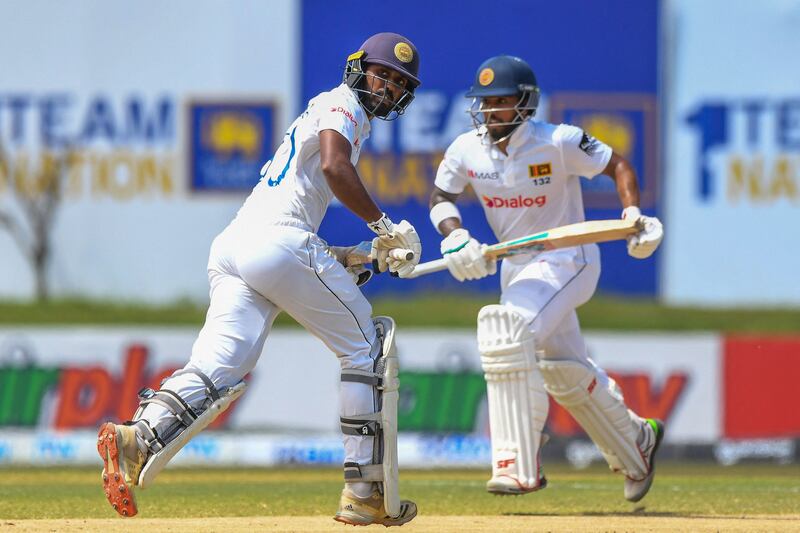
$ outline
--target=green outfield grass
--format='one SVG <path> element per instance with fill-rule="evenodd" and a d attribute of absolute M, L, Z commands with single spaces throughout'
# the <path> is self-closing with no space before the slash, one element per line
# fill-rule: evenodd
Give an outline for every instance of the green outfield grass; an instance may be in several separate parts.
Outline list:
<path fill-rule="evenodd" d="M 634 505 L 622 498 L 622 478 L 600 466 L 578 471 L 564 465 L 551 465 L 547 471 L 551 486 L 540 492 L 519 497 L 498 497 L 487 494 L 483 488 L 488 473 L 480 470 L 401 471 L 401 491 L 404 497 L 417 501 L 421 515 L 504 515 L 595 516 L 627 514 L 669 517 L 779 515 L 800 515 L 800 465 L 744 465 L 728 467 L 667 464 L 660 465 L 654 488 L 645 500 Z M 335 511 L 341 486 L 341 471 L 333 469 L 213 469 L 195 470 L 177 469 L 164 472 L 154 487 L 137 493 L 141 518 L 245 516 L 329 516 Z M 99 469 L 56 468 L 16 469 L 0 469 L 0 517 L 7 519 L 70 519 L 113 517 L 115 513 L 107 503 L 101 488 Z"/>
<path fill-rule="evenodd" d="M 645 299 L 638 300 L 597 296 L 578 310 L 583 328 L 609 330 L 719 331 L 741 333 L 800 333 L 800 309 L 743 309 L 721 310 L 667 307 Z M 59 300 L 46 304 L 36 304 L 16 302 L 0 302 L 0 325 L 157 325 L 162 326 L 181 325 L 202 326 L 206 307 L 189 302 L 181 302 L 164 306 L 147 306 L 139 304 L 117 304 L 79 300 Z M 430 295 L 416 298 L 374 298 L 373 303 L 375 313 L 393 316 L 402 327 L 441 327 L 474 328 L 478 311 L 483 305 L 497 302 L 495 295 L 454 296 L 440 295 Z M 279 326 L 296 326 L 295 322 L 283 313 L 275 323 Z"/>

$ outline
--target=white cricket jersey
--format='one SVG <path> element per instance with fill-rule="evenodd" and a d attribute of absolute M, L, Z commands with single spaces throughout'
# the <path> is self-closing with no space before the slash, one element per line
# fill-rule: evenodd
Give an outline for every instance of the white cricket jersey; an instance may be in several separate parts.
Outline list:
<path fill-rule="evenodd" d="M 283 141 L 272 159 L 265 164 L 261 171 L 261 179 L 238 212 L 235 223 L 262 224 L 289 223 L 316 232 L 334 195 L 328 185 L 320 167 L 320 148 L 319 133 L 324 130 L 334 130 L 343 135 L 351 144 L 351 162 L 355 165 L 359 159 L 360 150 L 370 131 L 370 124 L 365 112 L 354 94 L 347 85 L 341 84 L 333 90 L 319 94 L 309 102 L 308 107 L 288 128 Z"/>
<path fill-rule="evenodd" d="M 509 140 L 507 156 L 488 141 L 488 137 L 475 130 L 462 134 L 448 148 L 438 170 L 435 183 L 438 188 L 449 193 L 460 193 L 470 184 L 482 205 L 489 223 L 499 241 L 514 239 L 551 228 L 583 221 L 584 215 L 579 176 L 591 178 L 603 171 L 613 153 L 610 147 L 585 133 L 578 127 L 563 124 L 558 125 L 528 120 L 516 129 Z"/>

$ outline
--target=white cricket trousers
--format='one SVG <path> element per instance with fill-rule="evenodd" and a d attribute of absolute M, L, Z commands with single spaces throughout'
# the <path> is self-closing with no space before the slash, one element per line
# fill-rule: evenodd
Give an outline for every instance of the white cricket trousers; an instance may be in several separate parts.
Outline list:
<path fill-rule="evenodd" d="M 575 249 L 559 250 L 540 254 L 526 260 L 521 257 L 503 260 L 501 272 L 501 304 L 512 308 L 527 319 L 540 357 L 588 362 L 588 356 L 575 309 L 590 299 L 596 288 L 600 273 L 600 256 L 598 247 L 594 244 L 581 246 Z"/>
<path fill-rule="evenodd" d="M 237 383 L 255 367 L 275 318 L 281 311 L 285 311 L 323 342 L 338 358 L 342 368 L 372 371 L 379 348 L 371 315 L 371 306 L 342 265 L 327 253 L 326 242 L 299 224 L 266 226 L 250 228 L 234 220 L 212 243 L 209 260 L 210 304 L 204 325 L 194 345 L 188 366 L 198 369 L 211 379 L 217 388 L 228 387 Z M 372 386 L 345 381 L 340 384 L 340 416 L 349 417 L 375 412 Z M 195 374 L 183 374 L 169 379 L 163 386 L 177 393 L 194 408 L 205 400 L 204 383 Z M 373 437 L 343 435 L 345 460 L 367 465 L 372 461 Z M 157 431 L 175 419 L 161 406 L 149 404 L 141 416 Z M 272 355 L 271 364 L 278 365 L 283 357 L 304 357 L 301 353 Z M 308 394 L 302 375 L 297 375 L 297 394 Z M 277 409 L 281 406 L 263 406 Z"/>

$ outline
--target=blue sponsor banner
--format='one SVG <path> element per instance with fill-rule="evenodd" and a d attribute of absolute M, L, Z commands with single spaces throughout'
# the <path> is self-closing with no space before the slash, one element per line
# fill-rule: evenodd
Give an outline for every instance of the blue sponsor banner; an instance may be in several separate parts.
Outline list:
<path fill-rule="evenodd" d="M 494 3 L 491 10 L 484 1 L 470 0 L 431 3 L 419 0 L 408 0 L 400 10 L 392 4 L 374 3 L 366 10 L 361 2 L 304 0 L 302 23 L 302 105 L 317 94 L 339 84 L 346 57 L 372 33 L 390 30 L 408 36 L 420 50 L 422 84 L 406 114 L 392 123 L 374 120 L 372 134 L 363 149 L 358 169 L 370 192 L 395 221 L 406 218 L 416 226 L 423 240 L 423 262 L 439 258 L 440 237 L 429 221 L 427 205 L 437 167 L 446 148 L 456 136 L 471 128 L 464 92 L 471 86 L 478 65 L 491 56 L 509 53 L 526 59 L 536 72 L 545 102 L 539 120 L 574 122 L 629 156 L 642 180 L 645 212 L 658 215 L 658 167 L 656 159 L 656 104 L 658 52 L 658 0 L 637 2 L 614 0 L 599 5 L 588 0 L 569 0 L 562 2 L 504 0 Z M 603 262 L 600 291 L 654 296 L 657 291 L 657 260 L 636 261 L 628 257 L 623 243 L 602 244 Z M 364 287 L 367 293 L 457 290 L 499 291 L 498 277 L 462 284 L 444 272 L 411 280 L 400 281 L 381 275 Z M 344 244 L 371 238 L 363 223 L 342 206 L 331 206 L 319 233 L 331 243 Z M 621 210 L 610 179 L 602 177 L 594 182 L 586 180 L 585 197 L 587 219 L 618 218 Z M 468 190 L 458 202 L 469 231 L 482 242 L 495 242 L 477 199 Z M 331 22 L 346 16 L 348 31 L 330 32 Z M 618 26 L 624 20 L 626 32 L 608 32 L 606 28 Z"/>
<path fill-rule="evenodd" d="M 641 207 L 646 210 L 654 208 L 658 190 L 656 151 L 656 100 L 654 95 L 638 94 L 555 93 L 550 100 L 550 120 L 555 123 L 566 123 L 578 126 L 591 135 L 611 145 L 615 151 L 627 159 L 638 171 Z M 602 175 L 590 180 L 582 179 L 584 205 L 588 209 L 618 208 L 619 201 L 614 182 L 607 176 Z"/>
<path fill-rule="evenodd" d="M 12 448 L 10 444 L 6 441 L 0 440 L 0 463 L 4 462 L 8 462 L 12 460 Z"/>
<path fill-rule="evenodd" d="M 300 439 L 276 446 L 273 456 L 274 464 L 282 465 L 287 464 L 324 465 L 342 464 L 344 461 L 344 451 L 340 441 L 332 440 L 330 441 L 318 439 Z"/>
<path fill-rule="evenodd" d="M 654 94 L 642 93 L 629 93 L 555 92 L 550 99 L 550 121 L 556 123 L 569 123 L 580 127 L 590 134 L 612 146 L 615 151 L 630 161 L 636 170 L 640 188 L 640 204 L 644 212 L 651 215 L 657 213 L 657 199 L 659 195 L 657 148 L 656 98 Z M 651 295 L 656 292 L 659 251 L 650 259 L 642 261 L 628 257 L 625 244 L 617 242 L 602 245 L 603 264 L 600 288 L 610 292 Z M 616 218 L 620 216 L 620 205 L 614 181 L 608 176 L 601 175 L 591 179 L 581 179 L 587 219 Z"/>
<path fill-rule="evenodd" d="M 78 449 L 78 442 L 72 438 L 53 435 L 45 435 L 38 439 L 34 451 L 34 457 L 39 461 L 47 462 L 50 461 L 57 461 L 72 460 L 76 457 Z"/>
<path fill-rule="evenodd" d="M 254 187 L 260 178 L 260 167 L 270 158 L 275 147 L 275 108 L 270 102 L 248 102 L 216 100 L 201 101 L 195 100 L 188 103 L 188 113 L 190 125 L 188 157 L 191 188 L 196 191 L 248 191 Z"/>

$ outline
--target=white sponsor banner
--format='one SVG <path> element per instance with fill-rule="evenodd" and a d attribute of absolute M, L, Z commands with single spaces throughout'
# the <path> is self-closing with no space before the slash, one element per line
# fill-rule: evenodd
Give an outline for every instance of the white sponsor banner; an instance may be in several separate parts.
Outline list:
<path fill-rule="evenodd" d="M 170 462 L 168 467 L 225 466 L 254 466 L 263 467 L 296 465 L 340 467 L 345 459 L 340 435 L 336 434 L 307 436 L 256 432 L 239 433 L 227 431 L 206 431 L 192 439 Z M 0 465 L 99 465 L 96 433 L 91 431 L 48 432 L 26 431 L 0 431 Z M 489 437 L 484 435 L 431 435 L 412 433 L 401 433 L 398 437 L 398 460 L 401 468 L 479 467 L 484 469 L 491 462 L 491 445 Z M 775 460 L 782 464 L 792 464 L 797 444 L 791 439 L 744 440 L 715 442 L 712 450 L 714 458 L 723 465 L 735 464 L 745 459 Z M 574 466 L 580 468 L 604 461 L 598 449 L 588 440 L 576 439 L 567 443 L 564 456 Z"/>
<path fill-rule="evenodd" d="M 258 170 L 270 156 L 299 103 L 298 60 L 299 2 L 244 0 L 231 4 L 209 0 L 182 0 L 166 3 L 120 3 L 89 0 L 70 4 L 40 0 L 0 3 L 0 61 L 6 74 L 0 80 L 0 214 L 9 214 L 20 228 L 13 233 L 0 223 L 0 297 L 24 298 L 33 294 L 34 276 L 17 241 L 30 245 L 29 216 L 24 214 L 21 190 L 42 196 L 41 170 L 47 166 L 47 153 L 71 153 L 70 170 L 61 180 L 63 188 L 51 231 L 52 259 L 47 273 L 53 294 L 168 302 L 185 296 L 202 301 L 208 297 L 206 266 L 211 241 L 233 217 L 250 189 L 218 187 L 218 180 L 244 181 L 258 178 Z M 331 83 L 335 85 L 340 71 L 333 67 Z M 20 43 L 33 43 L 20 54 Z"/>
<path fill-rule="evenodd" d="M 722 343 L 718 334 L 636 334 L 628 335 L 593 333 L 587 335 L 587 345 L 592 359 L 609 373 L 622 375 L 621 384 L 628 404 L 642 416 L 664 418 L 670 423 L 665 442 L 711 443 L 722 435 Z"/>
<path fill-rule="evenodd" d="M 669 303 L 707 305 L 800 305 L 800 285 L 795 281 L 800 259 L 800 69 L 794 68 L 800 48 L 800 3 L 781 0 L 753 2 L 674 0 L 666 3 L 666 40 L 667 136 L 665 164 L 666 207 L 662 295 Z"/>
<path fill-rule="evenodd" d="M 332 465 L 340 467 L 344 460 L 344 453 L 340 434 L 328 434 L 309 436 L 254 432 L 242 433 L 206 431 L 192 439 L 170 462 L 170 466 L 233 466 Z M 0 431 L 0 465 L 99 465 L 96 433 L 87 431 L 75 431 L 55 433 L 30 431 Z M 408 468 L 465 467 L 484 467 L 491 462 L 491 447 L 488 437 L 459 435 L 441 436 L 414 434 L 401 434 L 398 438 L 398 460 L 401 467 Z"/>
<path fill-rule="evenodd" d="M 46 431 L 96 428 L 104 419 L 127 420 L 136 406 L 136 393 L 142 386 L 158 387 L 159 380 L 186 363 L 197 331 L 187 328 L 9 328 L 0 330 L 0 428 L 36 428 Z M 720 395 L 721 340 L 712 334 L 690 335 L 590 333 L 586 336 L 591 356 L 621 383 L 629 406 L 644 416 L 661 417 L 668 422 L 667 443 L 710 443 L 719 438 L 721 421 Z M 302 330 L 277 329 L 268 336 L 262 357 L 248 379 L 250 387 L 226 414 L 225 427 L 235 430 L 263 430 L 329 434 L 338 432 L 338 361 L 319 340 Z M 401 371 L 407 374 L 401 392 L 401 414 L 414 431 L 457 431 L 486 436 L 488 432 L 484 393 L 474 332 L 439 330 L 399 330 L 397 340 Z M 553 405 L 548 423 L 554 435 L 569 436 L 575 434 L 575 424 Z M 457 430 L 445 424 L 457 416 L 468 420 Z M 460 382 L 444 379 L 453 376 L 470 378 L 467 384 Z M 462 393 L 470 390 L 472 402 Z M 425 418 L 431 416 L 435 420 L 426 425 Z"/>

